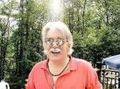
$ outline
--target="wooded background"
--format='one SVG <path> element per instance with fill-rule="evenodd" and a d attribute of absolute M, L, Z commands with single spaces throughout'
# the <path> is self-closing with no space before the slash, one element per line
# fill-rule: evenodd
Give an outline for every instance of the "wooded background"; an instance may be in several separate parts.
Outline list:
<path fill-rule="evenodd" d="M 48 12 L 49 8 L 48 5 L 49 0 L 20 0 L 18 3 L 18 0 L 10 0 L 6 1 L 4 0 L 0 0 L 0 80 L 5 79 L 9 84 L 10 82 L 11 89 L 24 89 L 25 83 L 29 73 L 31 69 L 35 63 L 44 59 L 43 49 L 42 45 L 41 36 L 41 30 L 44 24 L 49 21 L 48 17 L 50 17 Z M 96 62 L 101 62 L 103 58 L 114 55 L 119 54 L 120 54 L 120 1 L 118 0 L 64 0 L 63 6 L 64 8 L 63 19 L 62 19 L 69 27 L 73 35 L 74 39 L 74 48 L 73 46 L 74 51 L 73 56 L 80 58 L 82 58 L 88 61 L 90 61 L 94 64 L 96 64 Z"/>

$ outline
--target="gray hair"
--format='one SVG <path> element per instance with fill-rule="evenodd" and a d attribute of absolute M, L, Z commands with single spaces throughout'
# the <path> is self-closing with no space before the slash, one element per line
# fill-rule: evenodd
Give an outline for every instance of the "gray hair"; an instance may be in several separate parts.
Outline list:
<path fill-rule="evenodd" d="M 69 46 L 69 50 L 68 55 L 71 55 L 73 51 L 72 46 L 73 48 L 73 38 L 71 33 L 68 27 L 65 23 L 58 21 L 54 22 L 49 22 L 43 27 L 42 31 L 42 35 L 43 47 L 45 44 L 45 39 L 48 31 L 52 29 L 60 30 L 66 37 L 67 41 L 68 39 Z M 47 53 L 45 51 L 44 49 L 44 53 Z"/>

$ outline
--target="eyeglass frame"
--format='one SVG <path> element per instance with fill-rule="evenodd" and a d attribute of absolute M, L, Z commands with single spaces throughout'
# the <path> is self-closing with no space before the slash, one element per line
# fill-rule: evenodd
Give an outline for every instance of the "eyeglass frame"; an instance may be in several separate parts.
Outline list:
<path fill-rule="evenodd" d="M 51 47 L 54 46 L 54 42 L 58 47 L 59 45 L 59 47 L 64 45 L 65 42 L 69 42 L 68 41 L 67 39 L 58 37 L 59 38 L 45 38 L 45 43 Z M 48 41 L 51 40 L 52 40 L 52 42 Z M 62 42 L 61 44 L 59 43 Z"/>

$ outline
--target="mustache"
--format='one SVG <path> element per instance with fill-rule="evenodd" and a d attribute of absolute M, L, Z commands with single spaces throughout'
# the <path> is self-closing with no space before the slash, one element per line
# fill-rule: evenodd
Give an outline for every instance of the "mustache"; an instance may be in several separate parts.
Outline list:
<path fill-rule="evenodd" d="M 51 48 L 50 51 L 53 52 L 60 52 L 62 50 L 58 48 Z"/>

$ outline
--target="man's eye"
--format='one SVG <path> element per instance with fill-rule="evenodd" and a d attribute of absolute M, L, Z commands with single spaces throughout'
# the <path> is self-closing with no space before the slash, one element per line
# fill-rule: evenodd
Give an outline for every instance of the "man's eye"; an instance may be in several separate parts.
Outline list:
<path fill-rule="evenodd" d="M 48 39 L 49 40 L 46 40 L 50 42 L 54 40 L 52 39 Z"/>
<path fill-rule="evenodd" d="M 46 43 L 51 45 L 53 43 L 54 39 L 50 38 L 47 38 L 46 41 Z"/>
<path fill-rule="evenodd" d="M 51 42 L 49 43 L 53 42 L 53 39 L 49 38 L 51 39 L 47 39 L 47 42 Z"/>

